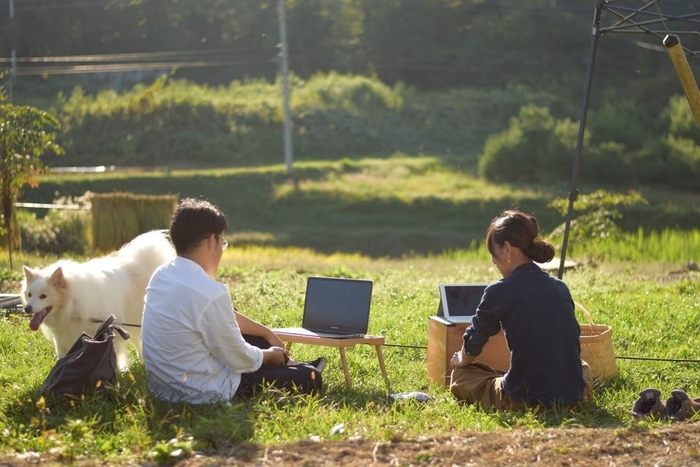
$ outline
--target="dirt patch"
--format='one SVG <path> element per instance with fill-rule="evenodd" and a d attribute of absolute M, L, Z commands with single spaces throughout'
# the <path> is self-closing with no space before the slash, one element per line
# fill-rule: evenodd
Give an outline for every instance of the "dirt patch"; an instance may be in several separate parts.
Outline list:
<path fill-rule="evenodd" d="M 645 465 L 663 466 L 668 465 L 700 465 L 700 423 L 666 426 L 651 429 L 635 428 L 583 429 L 503 430 L 490 433 L 466 433 L 455 435 L 380 442 L 363 440 L 347 440 L 319 443 L 304 441 L 261 449 L 253 446 L 241 447 L 237 458 L 218 458 L 217 462 L 234 465 L 243 462 L 263 466 L 282 465 L 329 466 L 413 465 L 508 466 L 538 463 L 549 466 Z M 207 461 L 195 458 L 181 464 L 189 466 L 201 466 Z"/>
<path fill-rule="evenodd" d="M 346 440 L 325 442 L 302 441 L 285 445 L 262 447 L 242 444 L 231 457 L 216 457 L 215 462 L 226 465 L 248 465 L 271 466 L 287 465 L 364 467 L 373 465 L 508 466 L 533 464 L 569 466 L 628 465 L 681 466 L 700 465 L 700 423 L 647 428 L 571 429 L 567 428 L 535 430 L 514 429 L 488 433 L 466 433 L 455 435 L 391 441 Z M 212 462 L 212 458 L 196 457 L 180 464 L 196 467 Z"/>
<path fill-rule="evenodd" d="M 208 455 L 199 454 L 177 463 L 178 467 L 203 467 L 212 465 L 235 466 L 331 466 L 357 467 L 378 466 L 521 466 L 533 464 L 549 466 L 685 466 L 700 465 L 700 422 L 649 427 L 613 428 L 560 428 L 535 430 L 515 429 L 486 433 L 465 433 L 403 440 L 377 441 L 355 439 L 321 442 L 307 440 L 280 445 L 266 446 L 243 443 L 230 452 Z M 0 457 L 0 466 L 59 465 L 61 460 L 43 456 L 18 455 L 13 457 Z M 94 459 L 70 462 L 77 466 L 99 465 L 103 466 L 110 463 Z M 144 467 L 156 464 L 137 462 Z"/>

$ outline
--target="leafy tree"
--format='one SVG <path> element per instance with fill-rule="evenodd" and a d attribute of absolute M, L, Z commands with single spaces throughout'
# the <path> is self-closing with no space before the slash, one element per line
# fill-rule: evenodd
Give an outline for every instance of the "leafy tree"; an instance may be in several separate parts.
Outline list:
<path fill-rule="evenodd" d="M 56 132 L 60 127 L 60 123 L 57 118 L 48 112 L 29 106 L 19 106 L 6 103 L 0 103 L 0 203 L 2 207 L 4 227 L 6 235 L 10 266 L 12 266 L 12 252 L 15 247 L 13 240 L 14 234 L 12 229 L 14 204 L 25 185 L 36 186 L 36 180 L 35 176 L 46 171 L 46 167 L 41 160 L 41 156 L 48 151 L 58 154 L 63 154 L 63 148 L 55 142 Z"/>

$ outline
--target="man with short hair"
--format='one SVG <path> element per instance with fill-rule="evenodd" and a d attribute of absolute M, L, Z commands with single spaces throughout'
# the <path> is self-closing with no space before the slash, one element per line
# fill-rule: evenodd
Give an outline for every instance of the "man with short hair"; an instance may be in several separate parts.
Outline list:
<path fill-rule="evenodd" d="M 170 235 L 177 253 L 176 258 L 160 267 L 153 275 L 146 291 L 142 328 L 144 358 L 149 390 L 159 398 L 170 401 L 198 404 L 229 400 L 235 396 L 252 396 L 265 386 L 308 393 L 319 391 L 322 386 L 321 370 L 326 360 L 322 358 L 316 361 L 318 368 L 310 364 L 287 365 L 290 356 L 278 336 L 269 328 L 237 312 L 233 307 L 230 294 L 225 284 L 213 280 L 227 242 L 223 236 L 227 230 L 227 221 L 220 209 L 207 201 L 189 198 L 181 201 L 171 218 Z"/>

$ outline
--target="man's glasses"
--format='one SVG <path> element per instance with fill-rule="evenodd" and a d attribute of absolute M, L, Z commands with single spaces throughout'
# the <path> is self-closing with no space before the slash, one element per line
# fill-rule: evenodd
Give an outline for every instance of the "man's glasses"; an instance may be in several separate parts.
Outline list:
<path fill-rule="evenodd" d="M 228 241 L 223 237 L 218 235 L 214 235 L 214 236 L 217 241 L 220 239 L 221 241 L 221 248 L 222 252 L 224 249 L 225 251 L 228 246 Z"/>

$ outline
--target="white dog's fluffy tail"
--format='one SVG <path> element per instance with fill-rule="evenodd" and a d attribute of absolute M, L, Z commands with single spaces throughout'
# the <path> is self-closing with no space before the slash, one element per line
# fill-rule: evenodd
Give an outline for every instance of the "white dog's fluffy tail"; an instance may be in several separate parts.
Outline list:
<path fill-rule="evenodd" d="M 132 261 L 144 270 L 152 272 L 163 263 L 170 260 L 176 256 L 175 250 L 169 239 L 167 230 L 155 230 L 141 234 L 136 237 L 130 242 L 124 245 L 115 255 Z"/>

